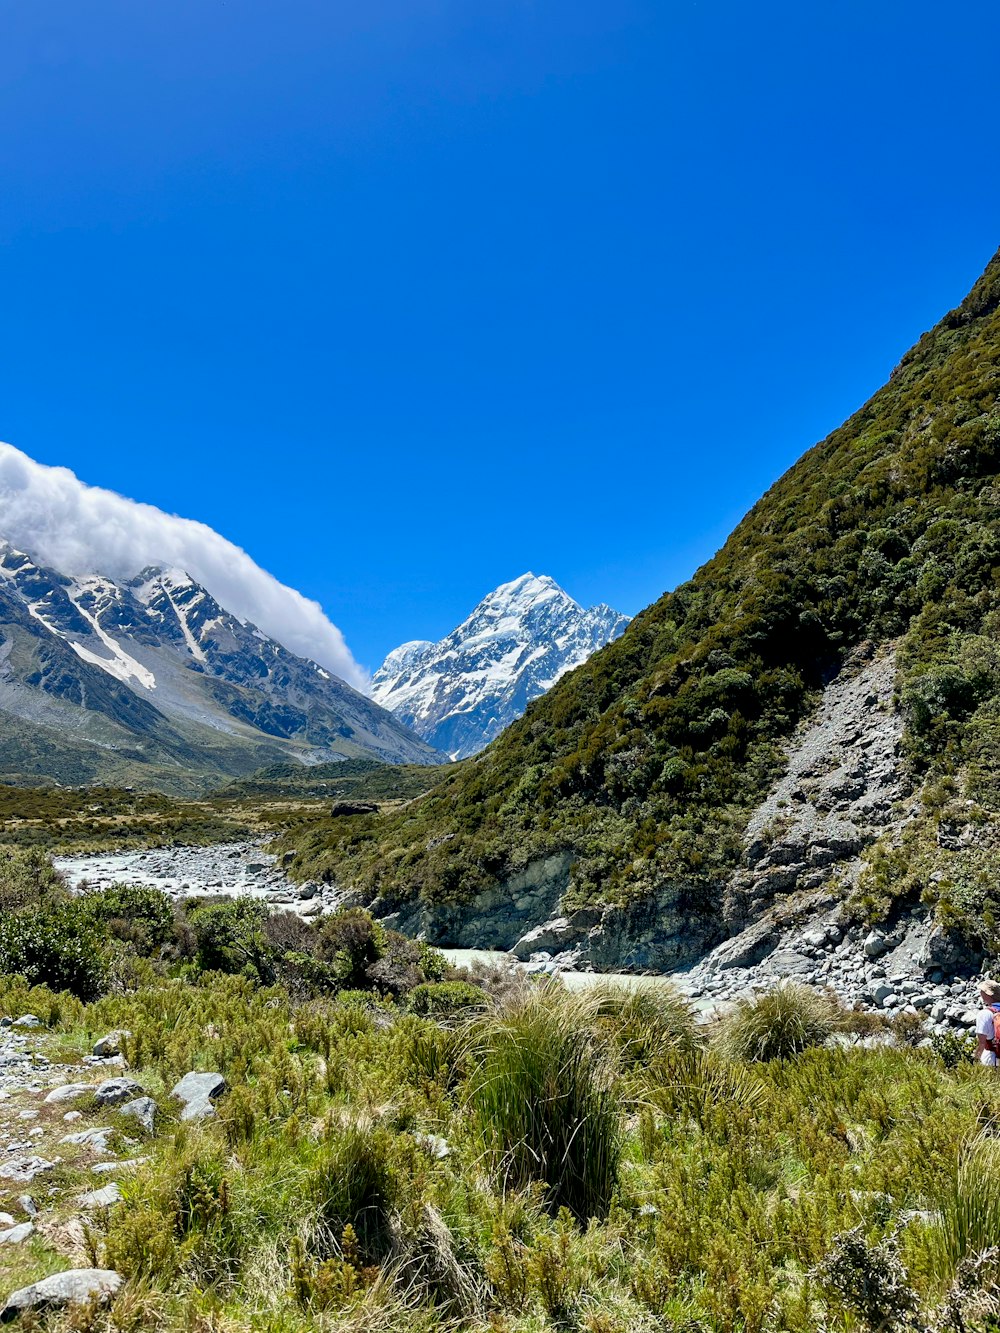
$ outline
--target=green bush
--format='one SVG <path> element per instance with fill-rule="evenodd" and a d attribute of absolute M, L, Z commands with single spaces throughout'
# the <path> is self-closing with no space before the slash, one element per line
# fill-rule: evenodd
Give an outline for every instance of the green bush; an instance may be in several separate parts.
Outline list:
<path fill-rule="evenodd" d="M 482 1140 L 496 1170 L 507 1185 L 522 1187 L 539 1180 L 546 1186 L 546 1203 L 553 1213 L 566 1206 L 579 1220 L 606 1215 L 618 1177 L 623 1145 L 620 1102 L 609 1063 L 594 1043 L 592 1004 L 547 987 L 478 1021 L 471 1035 L 471 1056 L 474 1067 L 468 1086 L 468 1101 Z"/>
<path fill-rule="evenodd" d="M 488 1006 L 488 999 L 481 988 L 463 981 L 422 983 L 413 989 L 408 998 L 408 1007 L 416 1014 L 436 1016 L 453 1014 L 461 1011 L 482 1009 Z"/>
<path fill-rule="evenodd" d="M 107 965 L 99 938 L 75 904 L 43 912 L 8 915 L 0 919 L 0 973 L 23 976 L 30 985 L 44 985 L 55 991 L 67 991 L 83 1001 L 92 1000 L 102 993 L 107 981 Z"/>
<path fill-rule="evenodd" d="M 728 1058 L 749 1062 L 789 1058 L 813 1046 L 821 1045 L 838 1028 L 839 1016 L 835 1004 L 829 996 L 799 984 L 788 983 L 739 1003 L 735 1012 L 723 1018 L 717 1042 L 719 1050 Z"/>
<path fill-rule="evenodd" d="M 316 957 L 322 962 L 332 966 L 338 986 L 344 988 L 364 988 L 369 982 L 368 971 L 384 955 L 386 948 L 386 930 L 363 908 L 348 908 L 326 917 L 317 931 Z"/>
<path fill-rule="evenodd" d="M 54 869 L 49 857 L 40 849 L 23 850 L 17 847 L 0 844 L 0 916 L 30 908 L 37 909 L 63 901 L 68 897 L 62 879 Z"/>
<path fill-rule="evenodd" d="M 79 901 L 81 911 L 101 929 L 101 933 L 134 945 L 138 953 L 148 955 L 158 951 L 173 938 L 175 920 L 173 907 L 168 897 L 161 891 L 151 887 L 121 884 L 115 884 L 105 889 L 86 893 Z"/>
<path fill-rule="evenodd" d="M 187 906 L 187 916 L 195 934 L 197 964 L 202 970 L 235 973 L 246 972 L 264 984 L 271 984 L 275 977 L 273 956 L 264 930 L 269 914 L 266 904 L 254 898 L 240 897 L 226 900 L 211 900 Z"/>

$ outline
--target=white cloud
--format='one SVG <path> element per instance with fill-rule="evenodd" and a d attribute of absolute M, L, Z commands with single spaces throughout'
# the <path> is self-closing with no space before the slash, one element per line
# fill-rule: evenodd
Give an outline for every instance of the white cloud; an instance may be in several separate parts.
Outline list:
<path fill-rule="evenodd" d="M 319 604 L 284 585 L 258 566 L 246 553 L 203 523 L 167 514 L 157 508 L 81 482 L 69 469 L 38 464 L 13 446 L 0 442 L 0 537 L 41 562 L 71 576 L 100 573 L 118 579 L 134 575 L 149 564 L 183 568 L 233 614 L 256 625 L 297 654 L 310 658 L 358 688 L 367 688 L 367 677 L 353 658 L 339 629 L 327 618 Z"/>

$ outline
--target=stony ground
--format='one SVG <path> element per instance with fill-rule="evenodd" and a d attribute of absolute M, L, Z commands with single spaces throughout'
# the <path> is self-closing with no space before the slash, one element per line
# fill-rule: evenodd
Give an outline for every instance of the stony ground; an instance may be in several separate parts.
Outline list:
<path fill-rule="evenodd" d="M 255 842 L 234 842 L 205 846 L 175 847 L 54 858 L 54 863 L 71 887 L 101 888 L 119 882 L 156 887 L 173 898 L 218 895 L 251 895 L 283 910 L 292 910 L 307 918 L 333 908 L 333 889 L 315 882 L 293 884 L 273 858 Z"/>
<path fill-rule="evenodd" d="M 51 1032 L 37 1015 L 0 1016 L 0 1292 L 6 1297 L 66 1269 L 90 1271 L 95 1258 L 89 1234 L 100 1223 L 101 1215 L 120 1200 L 119 1181 L 142 1160 L 145 1149 L 163 1121 L 212 1115 L 210 1095 L 217 1095 L 221 1081 L 215 1074 L 188 1076 L 189 1084 L 170 1091 L 145 1087 L 125 1071 L 117 1033 L 104 1034 L 82 1055 L 85 1036 L 69 1037 Z M 213 1093 L 201 1084 L 190 1086 L 190 1079 L 212 1080 Z"/>

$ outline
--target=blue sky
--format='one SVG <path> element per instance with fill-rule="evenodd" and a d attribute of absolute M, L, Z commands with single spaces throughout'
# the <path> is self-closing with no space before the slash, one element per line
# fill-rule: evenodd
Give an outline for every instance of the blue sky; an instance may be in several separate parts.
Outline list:
<path fill-rule="evenodd" d="M 322 602 L 360 661 L 372 667 L 401 639 L 441 636 L 491 587 L 528 569 L 551 574 L 576 597 L 634 612 L 693 571 L 770 482 L 875 390 L 914 339 L 964 294 L 1000 243 L 1000 108 L 996 71 L 1000 13 L 994 0 L 952 6 L 887 0 L 813 4 L 692 0 L 380 0 L 331 4 L 329 0 L 5 0 L 0 11 L 0 435 L 42 462 L 70 466 L 84 479 L 213 525 L 281 579 Z"/>

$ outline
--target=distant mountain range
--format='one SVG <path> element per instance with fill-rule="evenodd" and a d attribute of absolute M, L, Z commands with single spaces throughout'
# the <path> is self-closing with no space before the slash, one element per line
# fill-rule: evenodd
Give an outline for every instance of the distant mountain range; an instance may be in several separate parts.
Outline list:
<path fill-rule="evenodd" d="M 249 621 L 232 614 L 183 570 L 149 566 L 128 579 L 92 575 L 72 577 L 37 563 L 27 554 L 0 539 L 0 780 L 62 783 L 129 782 L 181 792 L 202 789 L 269 764 L 285 762 L 319 763 L 344 758 L 372 757 L 389 762 L 432 763 L 443 758 L 397 718 L 316 663 L 293 653 Z"/>
<path fill-rule="evenodd" d="M 561 677 L 624 631 L 630 619 L 602 604 L 585 610 L 549 577 L 527 573 L 490 593 L 455 630 L 438 642 L 411 641 L 391 651 L 372 679 L 372 697 L 436 748 L 458 759 L 476 754 Z"/>

